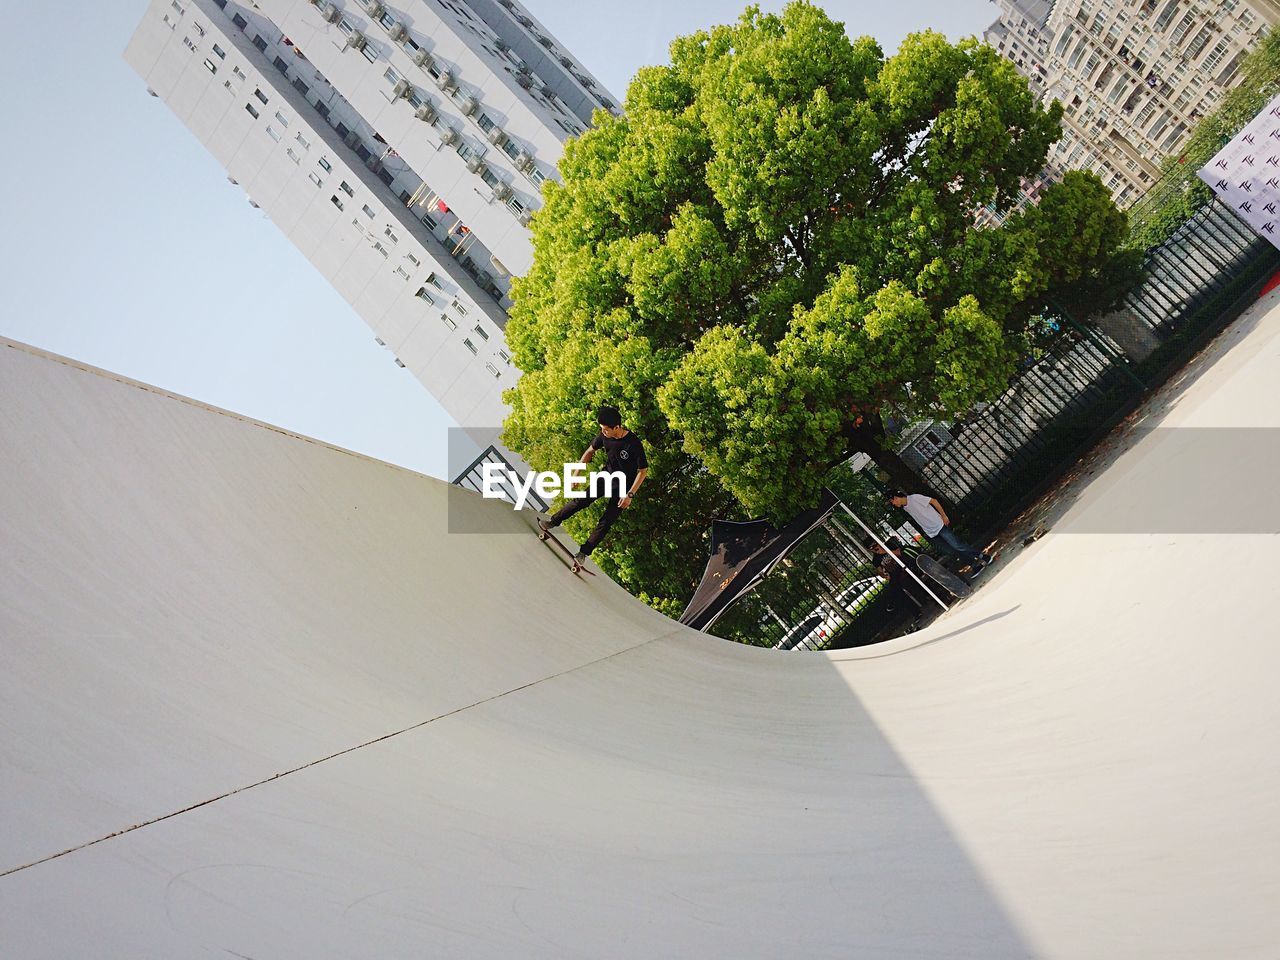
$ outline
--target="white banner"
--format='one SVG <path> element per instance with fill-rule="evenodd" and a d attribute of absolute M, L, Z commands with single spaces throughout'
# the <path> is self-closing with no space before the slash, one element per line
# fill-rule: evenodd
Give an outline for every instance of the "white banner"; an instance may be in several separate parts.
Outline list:
<path fill-rule="evenodd" d="M 1235 213 L 1274 245 L 1280 248 L 1280 96 L 1277 96 L 1218 153 L 1197 173 Z"/>

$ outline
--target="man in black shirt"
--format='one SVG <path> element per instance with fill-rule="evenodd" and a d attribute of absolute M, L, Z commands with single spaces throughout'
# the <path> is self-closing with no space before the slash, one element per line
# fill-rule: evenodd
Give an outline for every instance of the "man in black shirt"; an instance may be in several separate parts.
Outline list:
<path fill-rule="evenodd" d="M 601 431 L 584 452 L 581 461 L 589 465 L 598 449 L 606 450 L 606 471 L 620 471 L 625 477 L 626 491 L 624 496 L 610 495 L 603 513 L 596 526 L 575 557 L 575 569 L 580 568 L 585 560 L 600 543 L 623 509 L 629 507 L 635 494 L 647 476 L 648 466 L 643 445 L 639 438 L 622 425 L 621 415 L 616 408 L 606 406 L 599 409 L 597 419 Z M 589 493 L 583 497 L 568 500 L 549 520 L 538 520 L 538 527 L 546 533 L 599 498 Z"/>

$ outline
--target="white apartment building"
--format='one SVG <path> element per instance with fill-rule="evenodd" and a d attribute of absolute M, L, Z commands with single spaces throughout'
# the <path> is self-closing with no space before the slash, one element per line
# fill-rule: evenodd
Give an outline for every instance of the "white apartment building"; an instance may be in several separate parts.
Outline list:
<path fill-rule="evenodd" d="M 500 394 L 517 380 L 504 340 L 511 279 L 532 263 L 528 217 L 540 206 L 540 184 L 554 173 L 566 138 L 585 130 L 595 109 L 619 109 L 601 85 L 514 0 L 343 0 L 334 3 L 293 0 L 153 0 L 124 53 L 128 63 L 223 165 L 228 174 L 352 305 L 398 364 L 413 373 L 462 427 L 484 445 L 507 413 Z"/>
<path fill-rule="evenodd" d="M 1048 170 L 1087 169 L 1097 173 L 1123 208 L 1137 199 L 1158 178 L 1160 161 L 1184 146 L 1198 120 L 1210 112 L 1239 80 L 1239 62 L 1280 18 L 1278 0 L 995 0 L 1001 15 L 984 36 L 1026 75 L 1034 92 L 1044 100 L 1059 99 L 1064 106 L 1063 137 L 1052 147 L 1047 162 Z"/>

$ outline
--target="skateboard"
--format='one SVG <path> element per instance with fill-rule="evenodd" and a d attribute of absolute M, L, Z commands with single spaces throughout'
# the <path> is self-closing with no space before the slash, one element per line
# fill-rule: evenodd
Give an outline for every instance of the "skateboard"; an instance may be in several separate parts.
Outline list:
<path fill-rule="evenodd" d="M 918 570 L 957 598 L 964 598 L 971 595 L 973 589 L 961 577 L 949 570 L 931 556 L 921 554 L 916 561 Z"/>
<path fill-rule="evenodd" d="M 594 573 L 578 563 L 572 552 L 549 531 L 545 531 L 535 527 L 535 532 L 540 541 L 553 544 L 564 556 L 568 558 L 571 571 L 576 576 L 582 573 L 595 577 Z"/>

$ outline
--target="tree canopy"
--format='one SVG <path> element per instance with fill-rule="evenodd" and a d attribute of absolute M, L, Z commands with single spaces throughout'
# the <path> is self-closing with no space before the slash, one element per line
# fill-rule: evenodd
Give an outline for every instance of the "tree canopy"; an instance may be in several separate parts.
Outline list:
<path fill-rule="evenodd" d="M 705 563 L 705 533 L 712 516 L 768 515 L 781 520 L 812 502 L 828 470 L 858 448 L 892 459 L 868 430 L 884 409 L 937 417 L 957 416 L 1006 387 L 1030 323 L 1049 297 L 1083 285 L 1107 264 L 1125 232 L 1125 219 L 1095 176 L 1074 171 L 1046 191 L 1039 205 L 1011 214 L 998 228 L 976 229 L 973 212 L 988 204 L 1011 210 L 1022 178 L 1038 171 L 1060 131 L 1061 107 L 1037 105 L 1023 78 L 994 49 L 971 38 L 954 43 L 931 30 L 909 36 L 891 58 L 869 37 L 852 39 L 816 5 L 794 1 L 776 16 L 749 7 L 738 21 L 674 40 L 670 65 L 641 68 L 629 87 L 622 117 L 598 111 L 591 129 L 565 146 L 560 184 L 548 182 L 533 225 L 534 265 L 516 284 L 507 338 L 523 377 L 509 393 L 505 441 L 540 470 L 577 458 L 595 430 L 592 413 L 600 403 L 617 406 L 648 447 L 652 475 L 632 511 L 596 555 L 625 585 L 666 610 L 678 609 Z"/>

